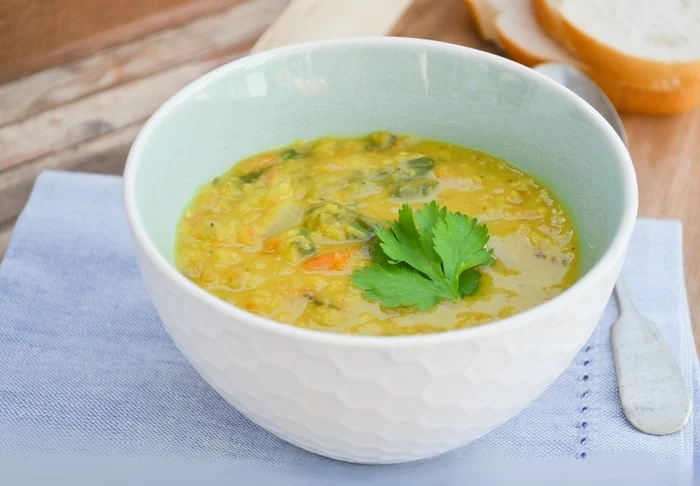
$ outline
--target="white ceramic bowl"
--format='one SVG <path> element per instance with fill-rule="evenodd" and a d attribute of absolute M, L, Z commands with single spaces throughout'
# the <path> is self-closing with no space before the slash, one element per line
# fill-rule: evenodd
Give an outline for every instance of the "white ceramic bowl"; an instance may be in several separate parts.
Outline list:
<path fill-rule="evenodd" d="M 474 440 L 508 420 L 539 396 L 565 369 L 596 326 L 620 270 L 636 218 L 637 192 L 634 170 L 625 147 L 604 120 L 579 98 L 530 70 L 500 57 L 458 46 L 423 40 L 391 38 L 365 38 L 296 45 L 243 58 L 205 75 L 171 98 L 146 124 L 130 151 L 124 178 L 124 199 L 144 280 L 168 333 L 195 368 L 225 399 L 259 425 L 302 448 L 337 459 L 366 463 L 393 463 L 432 457 Z M 446 140 L 500 155 L 538 178 L 558 194 L 575 218 L 582 241 L 582 278 L 563 294 L 524 313 L 483 326 L 448 333 L 408 337 L 371 337 L 336 335 L 279 324 L 237 308 L 205 292 L 175 270 L 173 263 L 174 231 L 182 210 L 197 188 L 245 156 L 301 138 L 315 138 L 330 134 L 360 135 L 379 129 Z"/>

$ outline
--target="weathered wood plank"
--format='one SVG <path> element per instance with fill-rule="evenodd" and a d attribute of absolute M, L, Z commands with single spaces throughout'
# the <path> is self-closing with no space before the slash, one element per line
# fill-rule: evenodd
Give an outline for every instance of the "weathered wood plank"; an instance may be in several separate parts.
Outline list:
<path fill-rule="evenodd" d="M 26 203 L 36 178 L 43 170 L 63 170 L 115 174 L 121 174 L 131 145 L 142 124 L 136 123 L 89 141 L 67 150 L 38 159 L 30 163 L 20 165 L 0 175 L 0 225 L 16 218 Z"/>
<path fill-rule="evenodd" d="M 357 0 L 349 1 L 327 0 L 293 0 L 272 25 L 260 38 L 251 51 L 256 52 L 280 46 L 303 42 L 355 36 L 377 36 L 387 34 L 411 3 L 411 0 Z"/>
<path fill-rule="evenodd" d="M 69 104 L 45 111 L 16 124 L 8 125 L 0 129 L 0 172 L 18 165 L 49 154 L 69 148 L 99 136 L 132 124 L 148 117 L 166 100 L 185 85 L 207 72 L 220 65 L 243 55 L 248 51 L 249 44 L 243 44 L 232 53 L 215 54 L 208 58 L 185 64 L 133 82 L 121 84 L 112 89 L 99 92 Z"/>
<path fill-rule="evenodd" d="M 159 30 L 176 27 L 200 16 L 218 11 L 242 0 L 123 0 L 116 2 L 105 0 L 67 0 L 48 2 L 44 0 L 3 0 L 0 4 L 0 24 L 6 22 L 10 27 L 21 26 L 21 28 L 0 29 L 0 43 L 3 47 L 0 57 L 0 83 L 23 75 L 96 52 L 107 47 L 123 43 Z"/>
<path fill-rule="evenodd" d="M 227 9 L 216 15 L 201 18 L 181 28 L 156 33 L 135 41 L 102 51 L 94 55 L 31 75 L 18 80 L 0 85 L 0 126 L 26 118 L 39 112 L 49 110 L 84 97 L 179 65 L 210 54 L 253 41 L 281 12 L 289 0 L 248 0 Z"/>

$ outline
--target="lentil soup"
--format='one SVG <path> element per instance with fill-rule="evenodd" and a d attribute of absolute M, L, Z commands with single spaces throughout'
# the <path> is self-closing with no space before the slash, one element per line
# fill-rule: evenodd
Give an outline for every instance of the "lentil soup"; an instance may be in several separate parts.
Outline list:
<path fill-rule="evenodd" d="M 325 331 L 370 335 L 404 335 L 447 331 L 486 323 L 518 313 L 553 298 L 574 283 L 578 276 L 577 239 L 572 221 L 554 195 L 539 182 L 503 160 L 475 150 L 443 142 L 377 132 L 365 137 L 349 138 L 328 137 L 258 154 L 244 160 L 200 189 L 183 214 L 177 230 L 175 259 L 178 269 L 199 286 L 243 309 L 288 324 Z M 406 202 L 416 209 L 431 201 L 479 220 L 488 227 L 495 263 L 481 268 L 480 284 L 475 294 L 457 301 L 443 301 L 431 310 L 419 312 L 414 307 L 387 308 L 365 297 L 349 278 L 352 271 L 368 264 L 375 226 L 396 218 L 398 209 Z"/>

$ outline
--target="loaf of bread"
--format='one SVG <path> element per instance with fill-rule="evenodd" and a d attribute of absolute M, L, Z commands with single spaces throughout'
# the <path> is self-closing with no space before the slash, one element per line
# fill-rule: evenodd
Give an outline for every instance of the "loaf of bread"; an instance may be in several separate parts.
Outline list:
<path fill-rule="evenodd" d="M 620 111 L 660 115 L 680 113 L 700 106 L 700 0 L 561 0 L 465 0 L 471 12 L 480 35 L 486 40 L 500 45 L 513 60 L 531 66 L 544 62 L 565 62 L 575 65 L 597 82 Z"/>

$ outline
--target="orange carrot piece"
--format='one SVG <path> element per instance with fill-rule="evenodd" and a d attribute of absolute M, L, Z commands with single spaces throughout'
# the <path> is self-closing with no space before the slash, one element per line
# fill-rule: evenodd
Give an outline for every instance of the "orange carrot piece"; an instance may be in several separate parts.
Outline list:
<path fill-rule="evenodd" d="M 302 267 L 307 270 L 344 270 L 348 265 L 352 254 L 351 250 L 345 250 L 343 251 L 336 251 L 322 254 L 305 260 Z"/>

